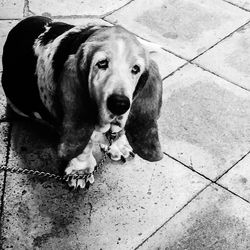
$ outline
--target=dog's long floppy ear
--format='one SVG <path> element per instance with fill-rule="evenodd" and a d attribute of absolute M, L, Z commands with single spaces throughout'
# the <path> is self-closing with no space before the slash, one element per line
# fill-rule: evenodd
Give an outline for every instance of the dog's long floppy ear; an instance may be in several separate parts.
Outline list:
<path fill-rule="evenodd" d="M 75 157 L 81 153 L 86 146 L 89 141 L 94 130 L 96 111 L 95 107 L 90 98 L 88 87 L 88 70 L 83 68 L 79 69 L 79 64 L 83 56 L 80 52 L 77 56 L 71 55 L 66 62 L 64 67 L 64 71 L 60 78 L 59 95 L 59 99 L 61 103 L 62 113 L 62 118 L 61 137 L 58 152 L 60 157 L 65 160 L 69 160 Z"/>
<path fill-rule="evenodd" d="M 159 117 L 162 103 L 162 83 L 157 64 L 153 60 L 149 60 L 149 68 L 143 73 L 138 82 L 134 94 L 134 98 L 128 119 L 125 127 L 126 135 L 130 144 L 135 152 L 141 157 L 146 160 L 151 161 L 157 161 L 163 158 L 163 154 L 161 150 L 161 146 L 159 141 L 157 121 Z"/>

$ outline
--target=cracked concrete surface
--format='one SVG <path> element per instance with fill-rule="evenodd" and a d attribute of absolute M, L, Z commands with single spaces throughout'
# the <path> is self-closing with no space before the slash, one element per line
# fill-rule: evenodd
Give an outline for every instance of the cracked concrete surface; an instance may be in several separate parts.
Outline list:
<path fill-rule="evenodd" d="M 250 177 L 249 173 L 250 153 L 250 97 L 249 42 L 250 0 L 162 0 L 80 1 L 0 0 L 0 56 L 8 32 L 19 20 L 30 15 L 43 15 L 74 24 L 80 24 L 94 18 L 104 23 L 118 23 L 142 38 L 159 44 L 162 48 L 150 55 L 158 63 L 164 86 L 162 114 L 159 123 L 160 136 L 165 156 L 160 162 L 154 163 L 143 161 L 138 157 L 124 164 L 108 161 L 96 176 L 96 181 L 88 191 L 70 191 L 65 184 L 56 181 L 3 171 L 0 174 L 0 249 L 12 249 L 16 250 L 29 249 L 89 250 L 166 249 L 172 250 L 183 249 L 193 250 L 212 249 L 250 249 Z M 55 147 L 56 139 L 49 129 L 30 121 L 17 119 L 6 110 L 6 100 L 0 87 L 0 165 L 59 173 Z M 0 63 L 0 75 L 3 70 Z M 100 154 L 96 150 L 96 154 L 100 159 Z"/>

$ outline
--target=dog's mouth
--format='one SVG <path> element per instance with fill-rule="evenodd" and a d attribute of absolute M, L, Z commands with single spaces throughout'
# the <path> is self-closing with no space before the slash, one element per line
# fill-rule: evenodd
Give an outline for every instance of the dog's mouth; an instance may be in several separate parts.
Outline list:
<path fill-rule="evenodd" d="M 108 118 L 110 119 L 100 120 L 98 123 L 95 128 L 96 130 L 100 132 L 105 133 L 109 130 L 111 130 L 113 132 L 117 132 L 123 129 L 122 120 L 123 122 L 123 116 L 119 116 L 109 115 Z"/>
<path fill-rule="evenodd" d="M 123 128 L 121 121 L 120 122 L 118 117 L 117 119 L 113 119 L 115 120 L 111 122 L 111 131 L 112 133 L 116 133 L 122 130 Z"/>
<path fill-rule="evenodd" d="M 96 125 L 95 129 L 100 132 L 105 133 L 110 130 L 114 133 L 118 132 L 122 130 L 124 126 L 124 118 L 121 114 L 121 116 L 113 116 L 113 115 L 108 117 L 110 118 L 104 121 L 100 121 L 98 125 Z"/>

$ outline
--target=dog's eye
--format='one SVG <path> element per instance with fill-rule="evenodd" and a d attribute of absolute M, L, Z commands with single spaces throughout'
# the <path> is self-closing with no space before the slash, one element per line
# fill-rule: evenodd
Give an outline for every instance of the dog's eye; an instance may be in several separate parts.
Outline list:
<path fill-rule="evenodd" d="M 98 62 L 96 63 L 98 64 L 96 64 L 99 69 L 107 69 L 108 67 L 108 60 L 104 59 L 106 60 L 102 60 Z"/>
<path fill-rule="evenodd" d="M 133 75 L 134 74 L 138 74 L 140 71 L 140 67 L 138 65 L 134 65 L 131 71 Z"/>

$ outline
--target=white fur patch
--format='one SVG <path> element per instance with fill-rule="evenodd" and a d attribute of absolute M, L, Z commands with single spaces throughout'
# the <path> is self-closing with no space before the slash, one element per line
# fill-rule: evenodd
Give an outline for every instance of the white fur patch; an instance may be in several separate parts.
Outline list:
<path fill-rule="evenodd" d="M 117 58 L 124 58 L 124 55 L 126 51 L 126 47 L 124 41 L 120 39 L 117 41 Z"/>
<path fill-rule="evenodd" d="M 111 131 L 112 133 L 116 133 L 120 132 L 123 128 L 122 128 L 119 126 L 115 125 L 111 125 Z"/>
<path fill-rule="evenodd" d="M 101 147 L 101 148 L 109 154 L 111 159 L 115 161 L 124 160 L 125 160 L 131 156 L 134 156 L 133 151 L 131 146 L 130 146 L 125 134 L 123 134 L 115 140 L 112 144 L 112 145 L 108 147 L 108 146 L 102 144 Z"/>

